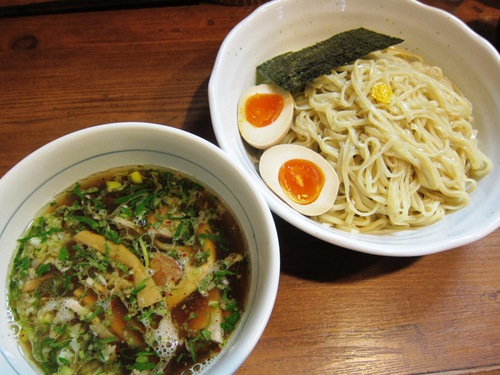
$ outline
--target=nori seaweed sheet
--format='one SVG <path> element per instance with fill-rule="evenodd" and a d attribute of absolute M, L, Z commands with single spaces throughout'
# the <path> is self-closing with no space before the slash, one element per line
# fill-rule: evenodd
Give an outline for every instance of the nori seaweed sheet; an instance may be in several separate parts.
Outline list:
<path fill-rule="evenodd" d="M 257 67 L 257 83 L 272 82 L 286 90 L 291 91 L 324 74 L 328 74 L 336 67 L 347 64 L 374 51 L 382 50 L 396 44 L 403 42 L 405 40 L 362 28 L 358 28 L 337 34 L 323 41 L 297 51 L 284 53 L 268 60 Z"/>

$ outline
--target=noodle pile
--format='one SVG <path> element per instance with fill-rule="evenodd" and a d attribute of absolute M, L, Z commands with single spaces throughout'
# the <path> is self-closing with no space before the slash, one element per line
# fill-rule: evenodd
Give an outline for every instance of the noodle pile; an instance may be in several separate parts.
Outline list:
<path fill-rule="evenodd" d="M 339 229 L 355 232 L 376 232 L 428 225 L 442 218 L 447 212 L 457 210 L 467 205 L 478 178 L 487 174 L 492 169 L 492 163 L 477 147 L 476 131 L 472 126 L 472 105 L 443 74 L 440 68 L 424 64 L 420 57 L 394 48 L 381 52 L 376 52 L 351 64 L 336 69 L 330 74 L 319 77 L 294 93 L 295 105 L 295 120 L 289 133 L 282 142 L 304 145 L 320 153 L 335 167 L 341 182 L 338 196 L 332 210 L 313 219 Z M 392 91 L 388 101 L 379 101 L 372 93 L 372 87 L 381 83 Z"/>

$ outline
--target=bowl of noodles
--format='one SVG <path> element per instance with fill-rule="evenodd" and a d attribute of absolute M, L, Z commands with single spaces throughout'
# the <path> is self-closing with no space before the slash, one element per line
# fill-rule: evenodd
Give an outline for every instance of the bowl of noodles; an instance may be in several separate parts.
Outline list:
<path fill-rule="evenodd" d="M 220 48 L 209 83 L 209 99 L 213 126 L 219 146 L 235 159 L 250 176 L 275 213 L 302 231 L 332 244 L 357 251 L 386 256 L 419 256 L 456 248 L 482 238 L 498 228 L 500 221 L 500 174 L 498 170 L 500 151 L 495 142 L 499 137 L 500 56 L 494 47 L 458 19 L 446 12 L 411 0 L 348 0 L 344 1 L 320 0 L 311 3 L 306 0 L 277 0 L 260 6 L 229 33 Z M 280 189 L 277 176 L 273 185 L 263 180 L 261 157 L 284 143 L 307 148 L 327 160 L 337 173 L 338 191 L 326 211 L 309 215 L 301 213 L 275 191 Z M 249 139 L 255 133 L 243 133 L 240 104 L 243 92 L 270 82 L 293 96 L 293 118 L 285 132 L 275 131 L 281 137 L 253 145 Z M 325 41 L 358 29 L 369 30 L 398 40 L 392 45 L 354 56 L 293 86 L 286 87 L 292 80 L 325 58 L 323 53 L 301 65 L 293 59 L 305 50 L 312 50 Z M 283 61 L 276 74 L 266 81 L 261 78 L 261 67 L 272 65 L 277 61 Z M 275 151 L 266 161 L 279 158 Z M 285 78 L 279 83 L 280 68 Z"/>
<path fill-rule="evenodd" d="M 273 308 L 279 277 L 279 246 L 272 216 L 266 201 L 252 189 L 252 183 L 220 148 L 190 133 L 163 125 L 131 122 L 99 125 L 69 134 L 46 145 L 25 158 L 0 180 L 0 197 L 3 213 L 0 219 L 1 282 L 0 365 L 3 374 L 57 373 L 62 374 L 114 374 L 137 373 L 174 374 L 234 373 L 250 353 L 262 334 Z"/>

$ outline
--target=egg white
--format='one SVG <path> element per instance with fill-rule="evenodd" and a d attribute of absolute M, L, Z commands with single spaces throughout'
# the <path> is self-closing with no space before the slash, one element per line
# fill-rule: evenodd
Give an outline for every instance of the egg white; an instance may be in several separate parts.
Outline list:
<path fill-rule="evenodd" d="M 260 149 L 266 149 L 277 144 L 282 140 L 289 130 L 292 122 L 293 117 L 294 105 L 293 98 L 290 92 L 282 89 L 279 86 L 271 84 L 260 84 L 262 85 L 253 86 L 247 89 L 241 96 L 238 105 L 238 125 L 240 133 L 244 140 L 253 147 Z M 283 99 L 283 107 L 282 111 L 276 120 L 272 123 L 263 127 L 255 127 L 246 120 L 245 111 L 245 104 L 249 97 L 256 94 L 279 94 Z"/>
<path fill-rule="evenodd" d="M 270 189 L 286 203 L 298 212 L 307 216 L 318 216 L 330 210 L 334 203 L 338 192 L 339 184 L 339 179 L 335 170 L 331 164 L 319 154 L 308 148 L 303 146 L 291 144 L 280 144 L 269 148 L 262 154 L 259 164 L 259 171 L 261 176 Z M 303 159 L 308 160 L 316 164 L 322 171 L 325 177 L 325 183 L 318 197 L 315 201 L 308 204 L 299 204 L 290 199 L 280 186 L 278 175 L 281 166 L 287 161 L 292 159 Z"/>

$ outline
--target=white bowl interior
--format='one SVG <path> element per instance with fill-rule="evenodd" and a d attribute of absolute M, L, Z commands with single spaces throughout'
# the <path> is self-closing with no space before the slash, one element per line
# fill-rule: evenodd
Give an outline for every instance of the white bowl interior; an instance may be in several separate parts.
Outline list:
<path fill-rule="evenodd" d="M 279 276 L 279 244 L 273 219 L 265 200 L 251 188 L 251 181 L 239 171 L 238 166 L 230 161 L 225 153 L 211 143 L 186 132 L 165 126 L 145 123 L 120 123 L 98 126 L 70 134 L 43 147 L 24 159 L 0 180 L 0 197 L 2 208 L 0 220 L 0 259 L 1 289 L 6 291 L 8 270 L 17 241 L 40 209 L 56 195 L 77 181 L 94 173 L 119 166 L 140 164 L 162 166 L 181 171 L 206 185 L 226 202 L 238 218 L 248 241 L 251 259 L 251 287 L 246 311 L 230 342 L 208 369 L 229 374 L 235 371 L 250 353 L 263 331 L 271 313 L 277 291 Z M 9 326 L 6 293 L 1 293 L 0 300 L 2 315 L 0 322 L 0 366 L 2 374 L 30 374 L 36 372 L 22 356 Z"/>
<path fill-rule="evenodd" d="M 336 245 L 368 253 L 391 256 L 418 256 L 446 250 L 472 242 L 494 231 L 500 224 L 500 173 L 498 169 L 500 162 L 500 149 L 495 145 L 500 136 L 498 121 L 500 117 L 500 58 L 497 51 L 485 40 L 473 32 L 461 21 L 448 13 L 411 0 L 317 0 L 312 3 L 307 0 L 276 0 L 262 6 L 234 28 L 225 40 L 219 51 L 209 84 L 209 96 L 212 121 L 217 140 L 221 148 L 236 159 L 250 175 L 275 213 L 296 227 L 318 238 Z M 242 91 L 255 83 L 255 68 L 264 61 L 283 52 L 300 49 L 340 32 L 359 27 L 363 27 L 398 37 L 406 41 L 399 46 L 422 55 L 427 63 L 440 66 L 448 77 L 458 86 L 473 103 L 474 109 L 475 127 L 479 129 L 479 141 L 481 149 L 493 160 L 494 170 L 479 182 L 468 207 L 447 216 L 438 223 L 416 230 L 403 231 L 389 235 L 352 234 L 323 226 L 299 214 L 284 203 L 270 190 L 260 178 L 253 155 L 241 140 L 237 125 L 237 103 Z"/>

